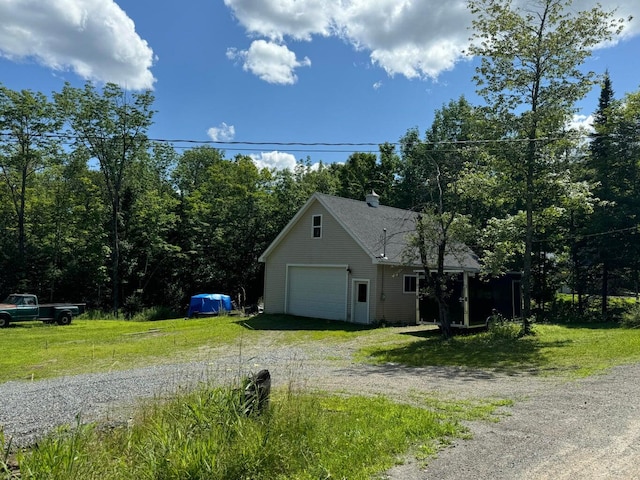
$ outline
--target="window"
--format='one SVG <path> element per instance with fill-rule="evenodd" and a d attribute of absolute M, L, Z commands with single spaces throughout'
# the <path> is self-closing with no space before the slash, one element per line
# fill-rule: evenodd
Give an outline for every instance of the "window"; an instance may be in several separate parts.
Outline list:
<path fill-rule="evenodd" d="M 358 286 L 357 298 L 357 302 L 361 303 L 365 303 L 368 301 L 367 294 L 367 284 L 365 283 L 360 283 L 356 286 Z"/>
<path fill-rule="evenodd" d="M 404 275 L 404 282 L 403 293 L 416 293 L 417 289 L 417 276 L 413 275 Z"/>
<path fill-rule="evenodd" d="M 312 237 L 315 238 L 321 238 L 322 236 L 322 216 L 320 215 L 313 215 L 312 220 Z"/>

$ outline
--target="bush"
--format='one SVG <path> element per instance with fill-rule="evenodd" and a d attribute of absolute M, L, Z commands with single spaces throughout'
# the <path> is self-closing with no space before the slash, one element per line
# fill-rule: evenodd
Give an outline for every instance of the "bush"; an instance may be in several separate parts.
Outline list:
<path fill-rule="evenodd" d="M 640 328 L 640 304 L 636 303 L 625 311 L 622 315 L 622 318 L 620 323 L 623 328 Z"/>
<path fill-rule="evenodd" d="M 488 318 L 487 327 L 488 338 L 493 341 L 500 340 L 514 340 L 520 338 L 523 334 L 523 326 L 521 320 L 507 319 L 500 314 L 497 313 Z"/>

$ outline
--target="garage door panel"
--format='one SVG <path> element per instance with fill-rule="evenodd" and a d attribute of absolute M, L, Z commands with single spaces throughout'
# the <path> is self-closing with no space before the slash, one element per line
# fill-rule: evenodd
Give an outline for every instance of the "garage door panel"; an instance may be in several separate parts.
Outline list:
<path fill-rule="evenodd" d="M 287 314 L 336 320 L 346 320 L 347 275 L 344 267 L 330 267 L 290 266 L 288 270 L 288 302 Z"/>

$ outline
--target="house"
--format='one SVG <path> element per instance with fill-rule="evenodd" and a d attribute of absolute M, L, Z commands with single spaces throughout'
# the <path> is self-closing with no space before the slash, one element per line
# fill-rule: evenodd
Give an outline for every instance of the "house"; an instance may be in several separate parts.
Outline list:
<path fill-rule="evenodd" d="M 420 319 L 418 293 L 419 277 L 424 268 L 416 258 L 408 262 L 408 239 L 415 229 L 416 212 L 383 206 L 378 196 L 373 192 L 362 201 L 315 193 L 297 213 L 261 256 L 259 260 L 265 264 L 264 313 L 280 313 L 365 324 L 385 322 L 397 324 L 416 324 Z M 462 278 L 464 292 L 468 287 L 468 279 L 481 269 L 471 249 L 465 248 L 445 258 L 445 269 L 449 272 L 458 272 Z M 462 320 L 469 324 L 468 304 L 464 301 L 467 314 Z"/>

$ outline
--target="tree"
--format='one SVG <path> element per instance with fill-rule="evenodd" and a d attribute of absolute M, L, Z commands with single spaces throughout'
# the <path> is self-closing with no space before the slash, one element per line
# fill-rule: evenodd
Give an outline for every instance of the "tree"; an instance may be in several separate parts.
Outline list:
<path fill-rule="evenodd" d="M 529 3 L 523 8 L 513 7 L 511 0 L 469 0 L 468 5 L 473 15 L 473 32 L 469 53 L 481 59 L 474 78 L 480 94 L 499 118 L 517 120 L 517 138 L 525 140 L 521 158 L 517 165 L 518 173 L 513 176 L 521 185 L 525 214 L 523 270 L 524 331 L 529 334 L 532 293 L 532 255 L 535 231 L 534 226 L 538 186 L 549 158 L 545 157 L 544 146 L 561 130 L 574 112 L 576 102 L 585 96 L 591 87 L 595 76 L 592 72 L 584 72 L 579 68 L 591 54 L 593 48 L 621 31 L 625 20 L 614 17 L 614 11 L 605 11 L 598 7 L 589 10 L 576 12 L 571 8 L 572 0 L 537 0 Z"/>
<path fill-rule="evenodd" d="M 341 184 L 341 196 L 360 200 L 365 198 L 366 194 L 376 187 L 377 179 L 377 156 L 373 153 L 369 153 L 357 152 L 350 155 L 344 166 L 339 172 L 339 176 Z"/>
<path fill-rule="evenodd" d="M 42 94 L 25 90 L 17 92 L 0 85 L 0 170 L 16 217 L 17 229 L 17 267 L 19 288 L 26 289 L 26 264 L 27 220 L 26 216 L 28 189 L 36 172 L 47 164 L 54 161 L 58 143 L 55 135 L 61 126 L 53 104 Z"/>
<path fill-rule="evenodd" d="M 105 264 L 105 252 L 109 250 L 108 233 L 106 229 L 108 214 L 102 194 L 102 179 L 99 172 L 88 168 L 86 156 L 72 153 L 63 155 L 61 164 L 48 167 L 36 176 L 34 183 L 34 192 L 27 207 L 31 217 L 39 219 L 31 227 L 30 231 L 33 238 L 28 250 L 33 267 L 31 292 L 37 293 L 43 302 L 58 300 L 88 301 L 95 305 L 100 305 L 105 284 L 109 279 Z"/>
<path fill-rule="evenodd" d="M 593 125 L 594 129 L 590 145 L 590 159 L 589 164 L 593 180 L 597 185 L 594 190 L 595 195 L 601 200 L 596 210 L 591 223 L 591 231 L 595 234 L 619 229 L 619 223 L 616 219 L 616 199 L 613 194 L 613 190 L 618 178 L 622 178 L 627 172 L 621 172 L 616 158 L 617 154 L 613 129 L 613 117 L 616 105 L 612 83 L 607 71 L 603 78 L 599 100 L 598 108 L 595 113 Z M 601 291 L 602 301 L 601 312 L 603 319 L 607 317 L 610 272 L 612 267 L 612 254 L 616 249 L 611 243 L 611 238 L 606 235 L 595 235 L 590 242 L 598 255 L 597 261 L 601 266 Z"/>
<path fill-rule="evenodd" d="M 392 200 L 392 194 L 395 184 L 395 177 L 398 173 L 399 163 L 398 157 L 395 153 L 395 148 L 391 143 L 379 144 L 380 159 L 373 153 L 356 152 L 350 155 L 345 164 L 337 171 L 341 184 L 340 195 L 352 199 L 362 200 L 373 190 L 378 191 L 384 203 Z"/>
<path fill-rule="evenodd" d="M 627 288 L 635 288 L 637 300 L 640 281 L 640 242 L 638 238 L 640 230 L 640 91 L 626 94 L 615 113 L 614 122 L 614 137 L 616 138 L 618 167 L 620 173 L 613 193 L 618 208 L 617 216 L 620 220 L 617 236 L 617 244 L 621 246 L 614 261 L 622 274 L 627 274 Z"/>
<path fill-rule="evenodd" d="M 122 197 L 127 176 L 136 158 L 147 146 L 146 131 L 152 123 L 153 112 L 151 108 L 154 99 L 151 91 L 129 94 L 116 85 L 109 83 L 103 87 L 102 92 L 98 92 L 92 84 L 87 83 L 83 89 L 72 87 L 67 83 L 61 93 L 55 95 L 56 100 L 69 123 L 76 146 L 87 150 L 92 158 L 97 160 L 104 179 L 104 184 L 111 211 L 111 265 L 113 308 L 114 314 L 118 315 L 119 301 L 120 236 Z"/>
<path fill-rule="evenodd" d="M 171 182 L 169 172 L 175 164 L 177 154 L 171 145 L 158 143 L 154 143 L 149 154 L 142 152 L 130 167 L 131 171 L 122 198 L 121 214 L 122 222 L 122 256 L 121 260 L 122 284 L 122 292 L 127 315 L 137 313 L 136 309 L 151 305 L 160 305 L 178 308 L 183 300 L 179 282 L 172 281 L 176 275 L 167 269 L 181 249 L 173 243 L 172 235 L 178 222 L 177 207 L 179 200 Z"/>
<path fill-rule="evenodd" d="M 402 180 L 410 183 L 410 189 L 405 186 L 404 190 L 411 193 L 411 207 L 419 212 L 414 239 L 411 246 L 416 249 L 425 272 L 426 294 L 433 296 L 438 306 L 440 330 L 446 339 L 452 335 L 449 303 L 450 297 L 449 276 L 445 270 L 445 259 L 447 255 L 454 256 L 466 253 L 464 242 L 469 223 L 466 216 L 467 198 L 461 186 L 466 172 L 471 153 L 465 143 L 473 137 L 475 110 L 463 97 L 457 101 L 453 101 L 436 112 L 432 126 L 426 133 L 424 142 L 420 140 L 417 130 L 412 129 L 400 140 L 404 174 Z"/>

